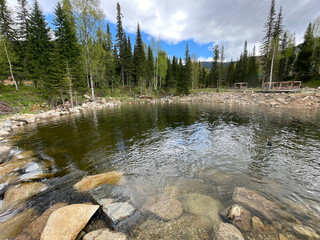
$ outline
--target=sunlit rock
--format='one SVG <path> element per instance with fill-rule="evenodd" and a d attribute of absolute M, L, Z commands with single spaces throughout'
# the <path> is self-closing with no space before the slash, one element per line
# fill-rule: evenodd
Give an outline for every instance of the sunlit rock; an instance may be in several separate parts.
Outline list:
<path fill-rule="evenodd" d="M 104 173 L 92 176 L 88 176 L 83 179 L 79 182 L 74 185 L 74 188 L 81 192 L 85 191 L 89 191 L 98 186 L 102 184 L 117 184 L 123 176 L 123 174 L 119 172 L 107 172 L 109 173 Z"/>
<path fill-rule="evenodd" d="M 171 220 L 177 218 L 178 218 L 182 215 L 183 211 L 181 203 L 176 199 L 174 197 L 163 194 L 154 198 L 149 198 L 145 203 L 142 208 L 156 215 L 162 219 L 165 220 Z"/>
<path fill-rule="evenodd" d="M 2 209 L 5 209 L 11 206 L 13 206 L 36 195 L 47 188 L 47 185 L 44 184 L 39 182 L 32 182 L 28 183 L 24 183 L 16 186 L 14 186 L 7 191 L 4 196 L 3 202 Z"/>
<path fill-rule="evenodd" d="M 94 231 L 93 231 L 89 233 L 84 236 L 83 240 L 107 240 L 105 239 L 112 240 L 125 240 L 127 239 L 125 234 L 119 232 L 111 231 L 110 229 L 104 228 L 106 229 L 101 229 Z"/>
<path fill-rule="evenodd" d="M 31 223 L 28 227 L 23 229 L 23 230 L 17 238 L 14 239 L 16 240 L 24 240 L 26 239 L 35 240 L 40 238 L 41 234 L 44 229 L 48 219 L 51 214 L 59 208 L 67 206 L 67 204 L 65 203 L 58 203 L 52 206 L 48 209 L 39 217 Z"/>
<path fill-rule="evenodd" d="M 78 204 L 75 204 L 60 208 L 52 213 L 49 218 L 43 231 L 41 235 L 41 240 L 74 240 L 87 223 L 97 210 L 98 210 L 99 206 L 95 205 Z"/>
<path fill-rule="evenodd" d="M 213 224 L 218 224 L 221 220 L 219 216 L 219 211 L 221 207 L 221 203 L 217 200 L 212 198 L 212 197 L 196 193 L 189 193 L 181 196 L 180 199 L 184 211 L 195 215 L 206 216 L 210 218 Z"/>
<path fill-rule="evenodd" d="M 244 238 L 240 231 L 234 226 L 232 224 L 224 223 L 221 222 L 219 225 L 214 226 L 213 231 L 213 239 L 218 240 L 244 240 Z"/>
<path fill-rule="evenodd" d="M 11 148 L 8 146 L 0 145 L 0 163 L 3 162 L 4 159 L 9 155 L 10 151 Z"/>

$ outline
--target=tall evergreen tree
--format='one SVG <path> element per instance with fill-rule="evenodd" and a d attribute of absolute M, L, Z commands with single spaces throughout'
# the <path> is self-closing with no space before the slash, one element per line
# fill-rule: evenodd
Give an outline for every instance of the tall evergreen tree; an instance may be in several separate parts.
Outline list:
<path fill-rule="evenodd" d="M 249 59 L 248 70 L 248 75 L 247 77 L 248 81 L 248 85 L 251 87 L 257 87 L 259 85 L 258 78 L 258 66 L 256 58 L 256 50 L 255 45 L 252 52 L 252 53 Z"/>
<path fill-rule="evenodd" d="M 115 37 L 116 37 L 116 43 L 118 51 L 120 68 L 120 73 L 122 81 L 122 85 L 124 86 L 125 76 L 124 70 L 125 66 L 125 56 L 126 48 L 125 44 L 126 38 L 124 30 L 122 24 L 122 20 L 123 16 L 121 12 L 121 7 L 119 3 L 117 3 L 117 33 Z"/>
<path fill-rule="evenodd" d="M 148 46 L 147 57 L 146 72 L 147 84 L 149 87 L 150 88 L 152 87 L 152 83 L 154 70 L 154 61 L 153 54 L 152 50 L 150 46 Z"/>
<path fill-rule="evenodd" d="M 275 0 L 272 0 L 268 16 L 267 21 L 265 24 L 265 35 L 262 40 L 261 43 L 261 47 L 260 52 L 263 57 L 263 70 L 262 83 L 262 87 L 264 87 L 264 83 L 266 82 L 268 74 L 268 66 L 269 58 L 272 53 L 270 53 L 270 52 L 272 48 L 272 43 L 273 33 L 275 22 L 276 15 L 275 8 Z"/>
<path fill-rule="evenodd" d="M 211 82 L 211 87 L 213 88 L 215 85 L 217 88 L 219 77 L 219 53 L 219 45 L 216 44 L 213 48 L 213 59 L 211 73 L 212 74 L 211 77 L 212 77 Z"/>
<path fill-rule="evenodd" d="M 142 40 L 142 36 L 140 30 L 140 26 L 138 22 L 137 30 L 135 47 L 134 48 L 134 56 L 135 74 L 135 78 L 137 83 L 140 88 L 140 93 L 142 93 L 142 91 L 145 87 L 145 69 L 146 57 L 144 49 L 143 41 Z"/>
<path fill-rule="evenodd" d="M 45 20 L 45 17 L 39 5 L 37 0 L 36 0 L 33 5 L 29 23 L 28 30 L 27 38 L 28 44 L 27 54 L 28 64 L 28 71 L 29 79 L 33 81 L 36 88 L 40 84 L 44 84 L 48 79 L 48 73 L 50 62 L 50 55 L 51 45 L 50 40 L 49 29 Z"/>
<path fill-rule="evenodd" d="M 185 57 L 185 61 L 184 72 L 185 70 L 184 77 L 185 81 L 184 79 L 185 84 L 184 85 L 184 89 L 183 93 L 185 94 L 189 94 L 189 90 L 191 87 L 192 81 L 191 77 L 192 73 L 191 59 L 189 50 L 188 43 L 186 43 Z"/>
<path fill-rule="evenodd" d="M 184 94 L 186 90 L 185 83 L 185 72 L 186 72 L 182 63 L 182 59 L 180 57 L 179 62 L 179 63 L 177 67 L 176 74 L 176 90 L 177 94 Z"/>
<path fill-rule="evenodd" d="M 220 53 L 220 59 L 219 74 L 219 78 L 217 84 L 217 90 L 218 92 L 221 85 L 225 85 L 225 72 L 224 59 L 225 61 L 224 52 L 224 45 L 222 45 Z"/>
<path fill-rule="evenodd" d="M 231 86 L 234 82 L 234 77 L 235 65 L 232 59 L 231 58 L 231 62 L 228 64 L 227 69 L 226 80 L 226 84 L 227 86 Z"/>
<path fill-rule="evenodd" d="M 295 66 L 295 68 L 298 73 L 300 77 L 303 81 L 307 81 L 308 79 L 308 74 L 311 70 L 312 64 L 312 58 L 314 42 L 314 38 L 312 29 L 312 25 L 310 22 L 304 36 L 304 41 L 300 48 L 300 50 Z"/>
<path fill-rule="evenodd" d="M 17 54 L 19 62 L 18 65 L 19 70 L 18 71 L 18 77 L 20 81 L 26 79 L 27 73 L 27 41 L 28 27 L 28 23 L 30 16 L 30 14 L 28 8 L 27 0 L 18 0 L 17 15 L 17 41 L 18 39 L 17 47 Z"/>

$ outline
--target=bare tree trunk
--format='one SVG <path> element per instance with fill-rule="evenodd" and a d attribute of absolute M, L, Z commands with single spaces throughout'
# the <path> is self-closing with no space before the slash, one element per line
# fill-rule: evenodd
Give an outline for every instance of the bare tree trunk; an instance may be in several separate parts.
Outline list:
<path fill-rule="evenodd" d="M 158 82 L 157 84 L 158 76 L 158 56 L 157 58 L 157 66 L 156 73 L 156 77 L 155 81 L 156 79 L 155 86 L 155 90 L 157 90 L 157 88 Z"/>
<path fill-rule="evenodd" d="M 273 73 L 273 67 L 274 63 L 275 53 L 276 47 L 274 47 L 273 52 L 272 60 L 271 64 L 270 77 L 268 89 L 270 90 L 271 88 Z"/>
<path fill-rule="evenodd" d="M 67 71 L 69 83 L 69 92 L 70 98 L 71 108 L 73 108 L 73 102 L 72 87 L 72 81 L 70 73 L 70 68 L 69 70 L 68 61 L 67 63 Z"/>
<path fill-rule="evenodd" d="M 12 79 L 13 80 L 15 85 L 16 91 L 18 91 L 18 86 L 16 80 L 15 80 L 12 68 L 12 65 L 10 60 L 9 55 L 7 51 L 7 48 L 5 43 L 5 39 L 3 39 L 3 42 L 6 55 L 9 65 L 10 72 Z"/>

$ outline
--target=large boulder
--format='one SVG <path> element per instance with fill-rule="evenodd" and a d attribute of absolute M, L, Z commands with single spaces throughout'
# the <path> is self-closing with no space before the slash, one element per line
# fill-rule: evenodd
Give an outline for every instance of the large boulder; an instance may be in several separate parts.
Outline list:
<path fill-rule="evenodd" d="M 224 223 L 221 222 L 219 225 L 214 226 L 213 230 L 213 239 L 218 240 L 244 240 L 244 238 L 240 231 L 234 226 L 232 224 Z"/>
<path fill-rule="evenodd" d="M 275 219 L 276 219 L 276 217 L 280 215 L 281 211 L 281 209 L 276 205 L 262 196 L 251 190 L 247 189 L 243 187 L 236 187 L 234 191 L 232 199 L 233 199 L 233 202 L 240 204 L 250 209 L 252 209 L 258 212 L 264 216 L 266 218 L 271 221 Z"/>
<path fill-rule="evenodd" d="M 30 218 L 31 220 L 34 215 L 34 210 L 32 209 L 27 209 L 27 210 L 14 216 L 9 219 L 5 221 L 0 223 L 0 240 L 4 240 L 11 239 L 15 237 L 30 223 Z"/>
<path fill-rule="evenodd" d="M 74 240 L 90 219 L 95 213 L 99 207 L 98 205 L 75 204 L 60 208 L 52 213 L 49 218 L 43 231 L 41 235 L 41 240 Z"/>
<path fill-rule="evenodd" d="M 79 182 L 74 185 L 74 188 L 81 192 L 85 191 L 89 191 L 98 186 L 104 184 L 114 184 L 118 183 L 123 176 L 123 174 L 119 172 L 107 172 L 109 173 L 104 173 L 92 176 L 88 176 L 84 178 Z"/>
<path fill-rule="evenodd" d="M 136 209 L 133 205 L 132 200 L 132 194 L 131 190 L 121 187 L 107 184 L 103 184 L 90 191 L 90 194 L 94 200 L 100 205 L 101 205 L 104 213 L 111 221 L 112 225 L 121 224 L 124 220 L 128 220 L 136 211 Z"/>
<path fill-rule="evenodd" d="M 250 212 L 243 207 L 237 204 L 233 204 L 222 212 L 223 217 L 225 218 L 237 227 L 242 230 L 246 231 L 250 231 L 251 229 L 251 216 Z"/>
<path fill-rule="evenodd" d="M 200 194 L 198 193 L 189 193 L 181 196 L 180 199 L 184 211 L 195 215 L 206 216 L 210 218 L 212 222 L 212 224 L 218 224 L 221 220 L 219 216 L 219 211 L 221 207 L 221 202 L 209 196 Z"/>
<path fill-rule="evenodd" d="M 171 220 L 177 218 L 179 218 L 183 213 L 183 211 L 181 203 L 176 199 L 174 197 L 163 194 L 154 198 L 149 198 L 145 203 L 142 208 L 156 215 L 162 219 L 165 220 Z"/>
<path fill-rule="evenodd" d="M 0 163 L 3 162 L 4 159 L 9 155 L 10 151 L 11 148 L 7 146 L 3 145 L 0 145 Z"/>
<path fill-rule="evenodd" d="M 89 233 L 84 236 L 83 240 L 120 240 L 125 240 L 127 239 L 125 234 L 119 232 L 111 231 L 110 229 L 104 228 L 105 229 L 101 229 L 93 231 Z"/>
<path fill-rule="evenodd" d="M 2 206 L 2 209 L 5 209 L 11 206 L 13 206 L 36 195 L 47 188 L 47 185 L 44 184 L 39 182 L 28 182 L 30 183 L 25 183 L 15 186 L 11 188 L 5 193 Z"/>
<path fill-rule="evenodd" d="M 23 229 L 23 230 L 17 238 L 14 239 L 16 240 L 36 240 L 40 238 L 41 234 L 45 227 L 48 219 L 51 214 L 59 208 L 67 206 L 67 204 L 65 203 L 58 203 L 52 206 L 48 209 L 39 217 L 34 221 L 26 228 Z"/>

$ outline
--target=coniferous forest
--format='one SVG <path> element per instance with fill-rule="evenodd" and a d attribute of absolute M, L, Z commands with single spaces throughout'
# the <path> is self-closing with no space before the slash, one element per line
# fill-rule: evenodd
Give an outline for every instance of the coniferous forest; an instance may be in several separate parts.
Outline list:
<path fill-rule="evenodd" d="M 41 93 L 50 105 L 54 106 L 66 100 L 70 101 L 73 106 L 78 96 L 89 92 L 92 98 L 121 90 L 142 95 L 152 91 L 167 93 L 188 94 L 191 89 L 202 88 L 229 88 L 236 82 L 248 82 L 249 87 L 259 87 L 270 79 L 274 81 L 299 80 L 305 83 L 318 81 L 320 77 L 320 18 L 307 26 L 303 43 L 297 45 L 294 33 L 290 33 L 283 25 L 282 7 L 277 8 L 274 0 L 272 0 L 264 28 L 264 36 L 262 40 L 260 49 L 249 50 L 246 41 L 239 59 L 226 62 L 225 57 L 224 46 L 214 45 L 212 54 L 213 58 L 210 68 L 205 67 L 199 62 L 186 43 L 184 59 L 169 55 L 161 47 L 161 39 L 152 39 L 149 47 L 142 39 L 141 25 L 137 24 L 136 39 L 131 39 L 125 31 L 122 22 L 123 17 L 119 2 L 115 8 L 117 12 L 116 35 L 112 36 L 109 25 L 104 19 L 104 15 L 98 0 L 63 0 L 56 5 L 51 29 L 49 28 L 42 8 L 36 0 L 29 6 L 28 0 L 18 0 L 15 14 L 10 12 L 6 0 L 0 0 L 0 27 L 1 35 L 0 56 L 0 70 L 1 80 L 12 79 L 15 84 L 16 92 L 26 81 L 32 83 L 37 91 Z"/>

